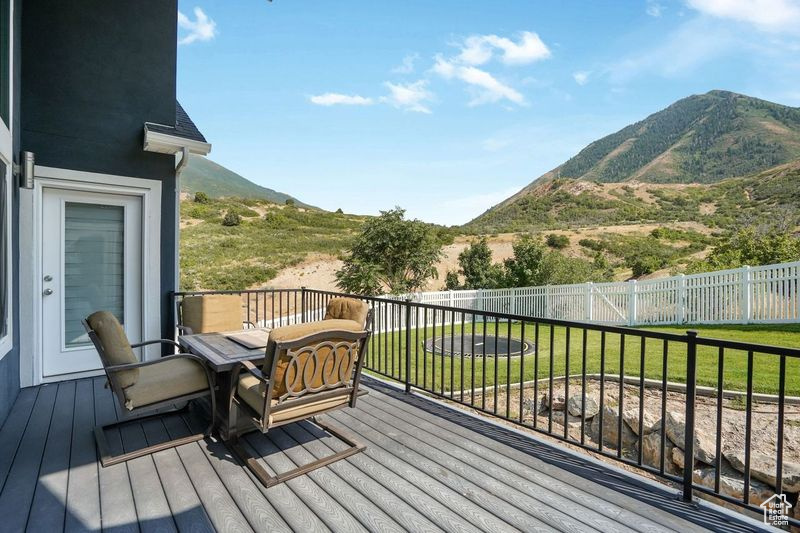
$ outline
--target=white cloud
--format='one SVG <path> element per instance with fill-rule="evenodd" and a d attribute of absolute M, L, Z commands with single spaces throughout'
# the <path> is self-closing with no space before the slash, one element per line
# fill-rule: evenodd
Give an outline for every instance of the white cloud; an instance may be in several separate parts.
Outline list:
<path fill-rule="evenodd" d="M 663 41 L 648 49 L 641 50 L 622 59 L 604 69 L 604 73 L 612 83 L 624 83 L 644 74 L 653 74 L 666 78 L 674 78 L 690 75 L 702 66 L 729 52 L 741 44 L 737 33 L 706 18 L 700 17 L 682 24 Z"/>
<path fill-rule="evenodd" d="M 647 0 L 646 5 L 646 14 L 652 17 L 661 17 L 663 12 L 664 8 L 661 4 L 654 0 Z"/>
<path fill-rule="evenodd" d="M 687 4 L 692 8 L 702 13 L 718 18 L 729 19 L 750 24 L 768 32 L 790 32 L 795 33 L 800 31 L 800 1 L 796 0 L 687 0 Z"/>
<path fill-rule="evenodd" d="M 194 7 L 195 20 L 193 21 L 182 12 L 178 12 L 178 26 L 188 32 L 183 38 L 179 39 L 179 44 L 183 45 L 193 43 L 199 41 L 208 41 L 213 39 L 217 35 L 216 27 L 216 23 L 206 15 L 200 7 Z"/>
<path fill-rule="evenodd" d="M 385 82 L 384 84 L 390 91 L 389 95 L 380 98 L 381 101 L 402 110 L 430 114 L 431 110 L 426 103 L 433 101 L 433 95 L 427 88 L 428 82 L 425 80 L 420 80 L 408 84 Z"/>
<path fill-rule="evenodd" d="M 392 72 L 398 74 L 409 74 L 414 72 L 416 59 L 419 59 L 419 55 L 415 53 L 416 54 L 410 54 L 405 56 L 402 61 L 402 64 L 392 69 Z"/>
<path fill-rule="evenodd" d="M 501 51 L 500 61 L 508 65 L 525 64 L 548 58 L 552 55 L 549 49 L 536 33 L 525 31 L 520 34 L 519 40 L 515 42 L 508 38 L 495 35 L 474 35 L 465 39 L 461 46 L 461 51 L 457 58 L 458 62 L 473 66 L 487 63 L 494 55 L 495 51 Z"/>
<path fill-rule="evenodd" d="M 511 145 L 513 142 L 512 140 L 505 138 L 490 137 L 486 139 L 481 142 L 481 146 L 485 151 L 492 152 L 496 152 L 501 150 Z"/>
<path fill-rule="evenodd" d="M 577 71 L 572 74 L 573 78 L 577 84 L 582 86 L 587 84 L 589 80 L 590 72 L 588 71 Z"/>
<path fill-rule="evenodd" d="M 316 105 L 328 106 L 339 105 L 358 105 L 363 106 L 373 104 L 373 100 L 368 97 L 363 97 L 359 95 L 349 95 L 338 93 L 333 93 L 330 92 L 309 97 L 309 100 Z"/>
<path fill-rule="evenodd" d="M 525 105 L 525 99 L 523 95 L 511 87 L 499 81 L 489 73 L 476 67 L 459 65 L 445 59 L 437 55 L 433 71 L 446 79 L 458 79 L 478 89 L 477 93 L 469 105 L 473 106 L 491 102 L 496 102 L 505 99 L 520 105 Z"/>

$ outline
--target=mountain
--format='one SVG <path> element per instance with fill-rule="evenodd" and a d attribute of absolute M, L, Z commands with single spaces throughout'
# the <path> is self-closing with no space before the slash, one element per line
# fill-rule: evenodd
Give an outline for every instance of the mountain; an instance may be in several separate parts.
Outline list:
<path fill-rule="evenodd" d="M 702 219 L 715 225 L 734 194 L 744 200 L 732 203 L 741 211 L 751 208 L 746 199 L 763 193 L 770 197 L 761 199 L 776 205 L 794 202 L 796 198 L 779 198 L 768 195 L 797 183 L 798 169 L 792 162 L 800 159 L 800 108 L 793 108 L 726 91 L 713 91 L 679 100 L 667 108 L 592 143 L 562 165 L 545 174 L 508 199 L 489 210 L 466 225 L 467 230 L 477 232 L 516 231 L 565 225 L 598 224 L 618 224 L 679 219 Z M 683 212 L 693 200 L 703 199 L 704 213 Z M 779 187 L 766 187 L 774 181 Z"/>
<path fill-rule="evenodd" d="M 180 175 L 181 191 L 193 194 L 199 191 L 204 192 L 213 198 L 228 197 L 236 197 L 267 200 L 274 203 L 284 204 L 288 198 L 294 200 L 297 205 L 310 207 L 287 194 L 263 187 L 252 182 L 240 175 L 202 156 L 190 155 L 189 163 Z"/>

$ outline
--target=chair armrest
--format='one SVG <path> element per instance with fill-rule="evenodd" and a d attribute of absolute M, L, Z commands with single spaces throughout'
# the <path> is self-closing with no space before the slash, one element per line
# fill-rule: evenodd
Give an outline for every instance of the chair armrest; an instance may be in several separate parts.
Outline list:
<path fill-rule="evenodd" d="M 207 368 L 205 360 L 197 355 L 186 353 L 178 353 L 175 354 L 164 356 L 158 359 L 136 363 L 109 366 L 105 369 L 110 372 L 117 372 L 131 369 L 135 369 L 161 363 L 173 359 L 190 359 L 196 361 L 205 369 Z"/>
<path fill-rule="evenodd" d="M 240 364 L 242 368 L 262 382 L 267 383 L 268 379 L 264 376 L 263 372 L 250 361 L 242 361 L 238 364 Z"/>
<path fill-rule="evenodd" d="M 258 327 L 252 322 L 248 321 L 244 321 L 243 324 L 248 326 L 249 327 L 244 329 L 253 329 Z"/>
<path fill-rule="evenodd" d="M 193 330 L 189 326 L 178 325 L 177 324 L 176 329 L 184 335 L 190 335 L 194 334 Z"/>
<path fill-rule="evenodd" d="M 169 344 L 179 349 L 180 351 L 181 347 L 177 342 L 167 339 L 157 339 L 155 340 L 151 340 L 133 344 L 131 344 L 131 348 L 136 348 L 148 345 L 157 344 Z"/>

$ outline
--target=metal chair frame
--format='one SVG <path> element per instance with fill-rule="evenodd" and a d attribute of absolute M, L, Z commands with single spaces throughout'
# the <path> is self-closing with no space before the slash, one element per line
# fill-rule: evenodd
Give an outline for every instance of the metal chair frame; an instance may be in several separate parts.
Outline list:
<path fill-rule="evenodd" d="M 363 451 L 367 447 L 345 430 L 317 419 L 317 415 L 346 407 L 355 407 L 359 392 L 360 379 L 365 357 L 365 352 L 371 333 L 371 326 L 364 331 L 358 332 L 339 330 L 325 331 L 294 340 L 277 342 L 268 377 L 251 362 L 245 361 L 238 364 L 232 372 L 229 406 L 228 446 L 262 484 L 268 488 Z M 310 419 L 319 427 L 348 444 L 348 448 L 330 456 L 318 459 L 306 465 L 272 476 L 258 462 L 239 442 L 240 431 L 238 427 L 239 410 L 262 433 L 267 433 L 270 429 L 294 422 Z M 327 344 L 333 353 L 344 344 L 350 344 L 351 350 L 358 349 L 352 371 L 346 379 L 312 391 L 306 382 L 301 390 L 294 390 L 293 384 L 287 384 L 287 392 L 279 397 L 277 405 L 272 405 L 276 371 L 280 360 L 279 354 L 286 352 L 291 357 L 311 350 L 313 358 L 316 349 Z M 266 389 L 262 409 L 258 412 L 240 398 L 237 392 L 239 377 L 243 371 L 258 379 Z M 272 415 L 286 409 L 329 398 L 340 397 L 346 394 L 350 397 L 348 402 L 326 409 L 290 418 L 272 423 Z M 305 380 L 296 374 L 297 379 Z M 329 339 L 338 339 L 335 343 Z M 289 375 L 287 370 L 284 380 Z M 372 323 L 369 317 L 367 323 Z"/>
<path fill-rule="evenodd" d="M 120 365 L 111 365 L 97 335 L 85 318 L 82 323 L 101 359 L 109 386 L 120 405 L 123 413 L 123 419 L 113 423 L 94 427 L 94 434 L 100 456 L 102 466 L 106 467 L 177 446 L 201 440 L 211 435 L 214 425 L 216 409 L 215 384 L 214 376 L 202 358 L 188 353 L 177 353 L 163 356 L 159 359 Z M 173 359 L 189 359 L 197 362 L 202 366 L 209 384 L 208 389 L 158 402 L 129 410 L 125 407 L 126 399 L 118 377 L 118 372 L 154 365 Z M 113 456 L 104 432 L 131 423 L 140 422 L 184 411 L 190 401 L 210 395 L 211 409 L 211 422 L 204 432 L 198 433 L 157 444 L 138 450 Z M 181 349 L 177 342 L 166 339 L 157 339 L 131 344 L 131 349 L 154 344 L 168 344 Z M 152 413 L 166 407 L 171 407 L 186 402 L 184 407 Z"/>

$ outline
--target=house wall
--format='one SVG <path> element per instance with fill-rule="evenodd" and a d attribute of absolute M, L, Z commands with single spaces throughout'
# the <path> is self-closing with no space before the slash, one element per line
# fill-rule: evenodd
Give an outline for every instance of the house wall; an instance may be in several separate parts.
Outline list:
<path fill-rule="evenodd" d="M 175 160 L 174 156 L 143 151 L 143 124 L 149 122 L 171 125 L 175 123 L 177 28 L 177 0 L 111 0 L 26 0 L 22 17 L 22 131 L 21 148 L 35 153 L 37 165 L 162 181 L 162 260 L 161 285 L 164 334 L 172 332 L 169 294 L 175 287 Z"/>
<path fill-rule="evenodd" d="M 20 348 L 19 291 L 14 290 L 11 305 L 13 319 L 13 333 L 14 345 L 11 351 L 0 359 L 0 425 L 4 421 L 19 392 L 20 386 Z M 19 109 L 20 81 L 19 71 L 20 59 L 20 34 L 19 29 L 21 0 L 14 0 L 14 19 L 12 23 L 14 31 L 12 79 L 14 83 L 13 91 L 12 112 L 13 121 L 11 125 L 13 150 L 15 163 L 19 153 L 20 131 L 19 125 L 20 117 Z M 11 260 L 13 271 L 12 287 L 19 287 L 19 241 L 15 238 L 12 243 Z M 19 191 L 15 186 L 11 192 L 14 196 L 12 203 L 12 234 L 16 236 L 19 225 L 19 211 L 18 207 Z"/>

